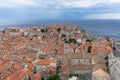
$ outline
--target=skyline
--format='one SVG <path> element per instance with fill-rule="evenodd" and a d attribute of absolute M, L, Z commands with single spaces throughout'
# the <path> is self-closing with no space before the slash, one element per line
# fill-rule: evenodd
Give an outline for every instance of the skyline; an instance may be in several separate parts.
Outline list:
<path fill-rule="evenodd" d="M 74 20 L 91 19 L 120 19 L 120 1 L 118 0 L 75 0 L 77 1 L 71 0 L 65 0 L 67 1 L 61 0 L 45 0 L 47 1 L 41 0 L 0 0 L 0 24 L 4 24 L 9 23 L 15 21 L 19 21 L 36 20 L 50 19 L 67 20 Z"/>

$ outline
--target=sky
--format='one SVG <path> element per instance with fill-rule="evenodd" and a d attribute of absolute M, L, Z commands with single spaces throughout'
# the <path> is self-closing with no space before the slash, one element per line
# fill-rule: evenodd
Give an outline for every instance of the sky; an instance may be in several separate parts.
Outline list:
<path fill-rule="evenodd" d="M 0 0 L 0 24 L 11 23 L 9 22 L 15 21 L 32 20 L 45 20 L 49 19 L 55 20 L 53 19 L 62 20 L 73 20 L 90 19 L 120 19 L 120 0 Z"/>

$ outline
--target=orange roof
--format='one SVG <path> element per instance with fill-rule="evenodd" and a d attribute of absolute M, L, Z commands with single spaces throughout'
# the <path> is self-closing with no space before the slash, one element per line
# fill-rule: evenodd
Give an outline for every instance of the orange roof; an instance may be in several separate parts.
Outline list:
<path fill-rule="evenodd" d="M 22 38 L 22 41 L 26 42 L 30 42 L 30 40 L 25 38 Z"/>
<path fill-rule="evenodd" d="M 13 68 L 18 69 L 22 69 L 22 68 L 19 64 L 15 64 L 13 67 Z"/>
<path fill-rule="evenodd" d="M 9 64 L 7 63 L 5 64 L 0 66 L 0 71 L 9 66 Z"/>
<path fill-rule="evenodd" d="M 24 74 L 27 75 L 32 75 L 33 74 L 31 70 L 24 70 Z"/>
<path fill-rule="evenodd" d="M 50 63 L 50 60 L 46 59 L 40 59 L 36 61 L 35 64 L 42 65 L 50 65 L 51 61 Z"/>
<path fill-rule="evenodd" d="M 56 68 L 51 66 L 47 67 L 47 70 L 50 71 L 55 72 L 56 70 Z"/>
<path fill-rule="evenodd" d="M 24 78 L 24 77 L 29 75 L 29 76 L 33 75 L 32 71 L 27 69 L 25 69 L 24 71 L 23 69 L 23 73 L 22 71 L 20 75 L 19 73 L 18 79 L 20 79 Z"/>
<path fill-rule="evenodd" d="M 11 72 L 15 72 L 17 70 L 13 68 L 10 68 L 9 71 Z"/>
<path fill-rule="evenodd" d="M 3 65 L 0 65 L 0 72 L 3 68 Z"/>
<path fill-rule="evenodd" d="M 30 55 L 29 53 L 27 57 L 31 59 L 34 59 L 35 57 L 35 55 L 31 54 Z"/>
<path fill-rule="evenodd" d="M 112 50 L 112 47 L 111 46 L 107 46 L 108 51 L 109 50 Z"/>
<path fill-rule="evenodd" d="M 30 60 L 26 58 L 25 57 L 24 62 L 27 63 L 31 62 L 31 60 Z"/>
<path fill-rule="evenodd" d="M 33 64 L 28 63 L 27 66 L 27 68 L 31 70 L 32 69 L 35 67 Z"/>
<path fill-rule="evenodd" d="M 97 49 L 95 50 L 94 51 L 94 52 L 99 53 L 108 53 L 108 50 L 104 49 L 101 50 Z"/>
<path fill-rule="evenodd" d="M 11 73 L 8 71 L 4 71 L 6 72 L 3 72 L 1 77 L 2 79 L 2 80 L 8 77 L 8 75 L 9 77 Z"/>
<path fill-rule="evenodd" d="M 52 47 L 47 47 L 43 49 L 43 52 L 49 52 L 51 48 Z"/>
<path fill-rule="evenodd" d="M 57 62 L 57 58 L 54 58 L 53 57 L 49 58 L 49 61 L 52 62 L 56 63 Z"/>
<path fill-rule="evenodd" d="M 102 43 L 106 44 L 110 44 L 110 42 L 108 40 L 104 39 L 103 38 Z"/>
<path fill-rule="evenodd" d="M 19 48 L 25 45 L 20 43 L 18 44 L 14 47 Z"/>
<path fill-rule="evenodd" d="M 34 74 L 34 76 L 36 79 L 40 79 L 41 77 L 41 73 L 40 72 L 36 72 L 38 73 Z"/>
<path fill-rule="evenodd" d="M 11 76 L 9 76 L 5 79 L 8 80 L 18 80 L 18 78 L 15 74 L 11 74 Z"/>
<path fill-rule="evenodd" d="M 109 46 L 92 46 L 92 50 L 93 52 L 97 52 L 100 53 L 98 52 L 104 53 L 108 53 L 109 50 L 111 50 L 113 49 Z"/>
<path fill-rule="evenodd" d="M 24 78 L 25 74 L 24 73 L 20 73 L 18 77 L 18 79 L 20 79 Z"/>
<path fill-rule="evenodd" d="M 64 53 L 63 49 L 62 51 L 60 51 L 59 50 L 58 55 L 63 55 Z"/>

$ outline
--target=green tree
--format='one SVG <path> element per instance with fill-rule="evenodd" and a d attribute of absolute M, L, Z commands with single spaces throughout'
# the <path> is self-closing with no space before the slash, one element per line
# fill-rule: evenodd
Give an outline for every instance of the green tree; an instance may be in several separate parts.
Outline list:
<path fill-rule="evenodd" d="M 47 27 L 46 29 L 41 29 L 42 34 L 43 33 L 48 31 Z"/>
<path fill-rule="evenodd" d="M 64 35 L 63 33 L 61 37 L 66 37 L 65 33 Z"/>
<path fill-rule="evenodd" d="M 86 42 L 92 42 L 92 40 L 91 39 L 87 39 Z"/>
<path fill-rule="evenodd" d="M 44 80 L 44 78 L 41 78 L 41 80 Z"/>
<path fill-rule="evenodd" d="M 60 32 L 61 30 L 61 28 L 58 28 L 57 31 Z"/>
<path fill-rule="evenodd" d="M 66 38 L 64 39 L 65 43 L 70 43 L 68 44 L 73 43 L 77 43 L 76 39 L 70 38 L 67 40 Z"/>
<path fill-rule="evenodd" d="M 78 77 L 80 75 L 76 74 L 69 74 L 69 76 L 70 78 L 74 76 Z"/>
<path fill-rule="evenodd" d="M 40 31 L 44 33 L 46 31 L 44 29 L 40 29 L 42 30 Z"/>
<path fill-rule="evenodd" d="M 71 43 L 77 43 L 77 41 L 75 39 L 71 38 L 70 38 L 68 42 Z"/>
<path fill-rule="evenodd" d="M 60 80 L 60 76 L 58 75 L 52 75 L 54 76 L 50 76 L 46 79 L 49 80 Z"/>
<path fill-rule="evenodd" d="M 93 47 L 89 46 L 88 49 L 88 53 L 91 53 L 91 48 Z"/>

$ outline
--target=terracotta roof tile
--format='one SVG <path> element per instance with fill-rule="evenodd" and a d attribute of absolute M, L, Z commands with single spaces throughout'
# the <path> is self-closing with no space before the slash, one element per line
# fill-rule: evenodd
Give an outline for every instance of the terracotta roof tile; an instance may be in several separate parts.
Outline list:
<path fill-rule="evenodd" d="M 50 65 L 51 61 L 50 63 L 50 60 L 46 59 L 40 59 L 36 61 L 35 60 L 35 64 L 40 65 Z"/>
<path fill-rule="evenodd" d="M 39 79 L 41 78 L 41 73 L 40 72 L 36 72 L 38 73 L 34 74 L 34 78 Z"/>
<path fill-rule="evenodd" d="M 14 68 L 18 70 L 18 69 L 22 69 L 22 68 L 19 64 L 15 64 L 13 67 Z"/>
<path fill-rule="evenodd" d="M 9 76 L 5 79 L 8 80 L 18 80 L 18 78 L 15 74 L 11 74 L 11 76 Z"/>
<path fill-rule="evenodd" d="M 32 64 L 28 63 L 27 66 L 27 68 L 31 70 L 34 69 L 35 66 Z"/>

